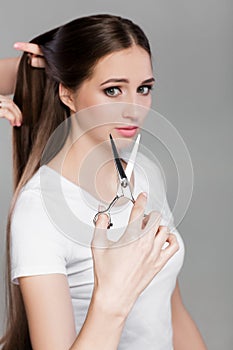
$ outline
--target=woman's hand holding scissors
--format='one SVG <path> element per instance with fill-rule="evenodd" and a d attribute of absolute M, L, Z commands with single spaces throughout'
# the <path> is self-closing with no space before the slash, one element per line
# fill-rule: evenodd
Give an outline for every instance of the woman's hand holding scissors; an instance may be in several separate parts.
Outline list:
<path fill-rule="evenodd" d="M 179 246 L 175 235 L 168 232 L 167 226 L 159 226 L 161 219 L 161 215 L 155 211 L 150 212 L 145 218 L 144 213 L 147 200 L 146 196 L 141 192 L 136 200 L 132 209 L 128 224 L 122 236 L 114 248 L 114 242 L 109 244 L 107 248 L 97 248 L 94 243 L 99 242 L 101 234 L 101 239 L 105 239 L 105 243 L 108 243 L 107 234 L 107 228 L 109 221 L 108 217 L 105 213 L 99 214 L 96 224 L 92 245 L 92 250 L 94 266 L 94 277 L 95 279 L 93 297 L 103 301 L 104 299 L 106 309 L 113 314 L 121 316 L 125 318 L 140 294 L 174 254 L 178 251 Z M 132 236 L 132 232 L 135 237 L 138 232 L 139 234 L 136 240 L 129 242 L 127 235 Z M 163 247 L 166 241 L 168 244 L 166 248 Z"/>

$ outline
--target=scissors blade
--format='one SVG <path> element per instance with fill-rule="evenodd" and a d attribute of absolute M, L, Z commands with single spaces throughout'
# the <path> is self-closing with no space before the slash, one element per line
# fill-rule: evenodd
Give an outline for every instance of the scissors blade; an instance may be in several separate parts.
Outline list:
<path fill-rule="evenodd" d="M 128 181 L 130 181 L 131 177 L 135 162 L 138 150 L 140 139 L 141 135 L 139 133 L 135 142 L 134 146 L 129 159 L 126 168 L 125 173 L 127 177 Z"/>
<path fill-rule="evenodd" d="M 120 159 L 117 149 L 111 134 L 108 136 L 110 136 L 111 144 L 114 156 L 115 163 L 119 174 L 122 181 L 124 179 L 128 180 L 122 165 Z"/>

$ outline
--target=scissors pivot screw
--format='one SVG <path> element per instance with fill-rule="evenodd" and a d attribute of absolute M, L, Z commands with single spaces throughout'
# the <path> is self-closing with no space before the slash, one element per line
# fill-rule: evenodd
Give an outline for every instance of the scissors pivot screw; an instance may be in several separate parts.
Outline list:
<path fill-rule="evenodd" d="M 124 179 L 122 179 L 121 184 L 123 188 L 126 188 L 128 184 L 127 185 L 127 181 L 124 177 Z"/>
<path fill-rule="evenodd" d="M 111 143 L 114 159 L 118 174 L 120 184 L 119 184 L 116 195 L 106 209 L 97 212 L 93 220 L 93 221 L 95 225 L 99 214 L 104 213 L 108 216 L 109 220 L 108 225 L 108 229 L 113 226 L 113 222 L 112 224 L 111 219 L 110 211 L 111 209 L 120 198 L 124 197 L 131 201 L 134 205 L 135 201 L 132 192 L 131 192 L 129 180 L 130 180 L 134 165 L 139 145 L 140 135 L 140 133 L 138 136 L 130 156 L 130 158 L 126 167 L 126 171 L 124 171 L 117 149 L 111 134 L 109 135 L 110 137 Z"/>

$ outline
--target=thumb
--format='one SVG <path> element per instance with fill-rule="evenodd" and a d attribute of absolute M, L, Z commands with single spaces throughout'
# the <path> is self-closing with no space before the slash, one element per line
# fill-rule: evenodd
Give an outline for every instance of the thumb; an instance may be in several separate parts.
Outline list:
<path fill-rule="evenodd" d="M 99 214 L 95 224 L 95 230 L 94 228 L 93 238 L 91 244 L 92 247 L 99 248 L 107 248 L 109 245 L 109 241 L 107 237 L 107 228 L 109 224 L 109 216 L 106 214 L 108 213 L 101 213 Z M 104 207 L 100 205 L 98 207 L 98 211 L 100 211 L 104 210 Z"/>

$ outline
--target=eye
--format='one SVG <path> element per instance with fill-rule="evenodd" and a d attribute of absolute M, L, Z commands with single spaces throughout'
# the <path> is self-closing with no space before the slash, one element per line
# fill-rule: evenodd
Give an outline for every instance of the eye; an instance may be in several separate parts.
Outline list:
<path fill-rule="evenodd" d="M 153 86 L 151 85 L 142 85 L 144 86 L 140 86 L 137 90 L 137 92 L 143 95 L 148 95 L 153 88 Z"/>
<path fill-rule="evenodd" d="M 118 87 L 110 87 L 105 89 L 104 90 L 104 91 L 107 96 L 114 97 L 118 96 L 121 92 L 120 88 Z"/>

